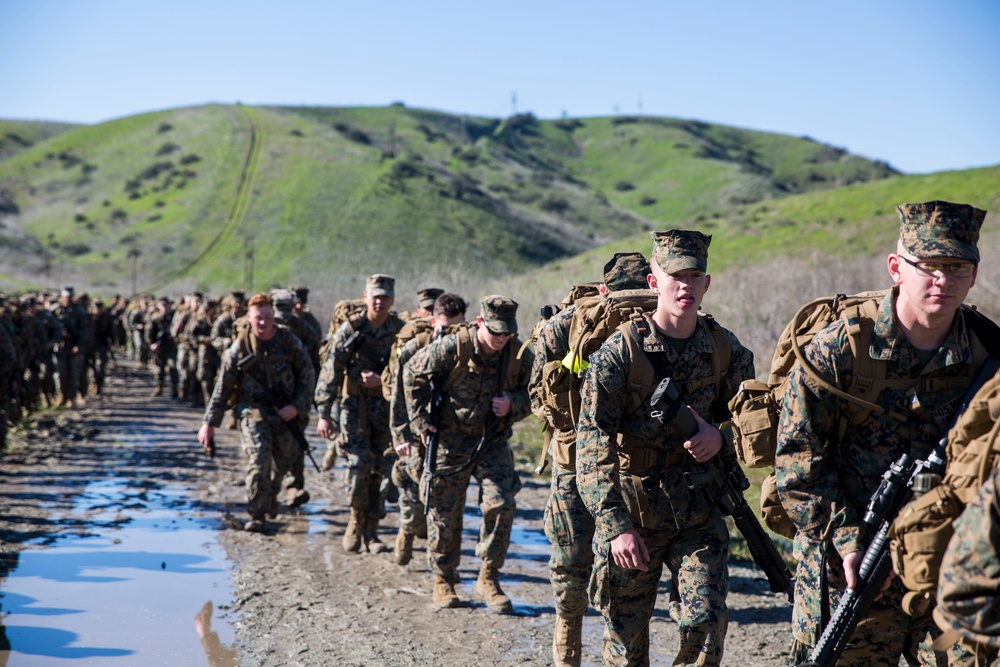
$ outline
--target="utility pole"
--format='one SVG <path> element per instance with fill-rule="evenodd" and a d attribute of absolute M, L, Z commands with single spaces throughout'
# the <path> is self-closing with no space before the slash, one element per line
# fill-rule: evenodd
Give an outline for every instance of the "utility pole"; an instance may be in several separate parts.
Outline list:
<path fill-rule="evenodd" d="M 253 294 L 254 268 L 254 236 L 248 235 L 244 240 L 244 285 L 248 295 Z"/>
<path fill-rule="evenodd" d="M 137 293 L 137 266 L 139 253 L 137 240 L 138 235 L 135 231 L 131 236 L 131 241 L 129 253 L 130 274 L 131 286 L 131 296 L 135 296 Z"/>
<path fill-rule="evenodd" d="M 512 91 L 511 96 L 511 117 L 515 116 L 517 113 L 517 95 L 516 91 Z"/>
<path fill-rule="evenodd" d="M 392 158 L 396 157 L 396 136 L 395 132 L 396 124 L 395 119 L 391 119 L 389 126 L 389 136 L 387 152 L 387 157 Z"/>
<path fill-rule="evenodd" d="M 638 115 L 642 116 L 643 106 L 642 95 L 641 91 L 639 91 L 638 102 Z"/>

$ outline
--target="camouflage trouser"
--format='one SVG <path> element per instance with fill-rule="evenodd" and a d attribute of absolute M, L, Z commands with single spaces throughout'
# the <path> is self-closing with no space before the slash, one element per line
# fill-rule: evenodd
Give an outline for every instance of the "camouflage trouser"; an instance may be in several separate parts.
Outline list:
<path fill-rule="evenodd" d="M 59 380 L 59 390 L 64 399 L 70 400 L 76 397 L 80 391 L 80 385 L 83 373 L 85 358 L 82 353 L 74 355 L 68 347 L 59 351 L 57 361 Z"/>
<path fill-rule="evenodd" d="M 728 593 L 728 531 L 720 514 L 713 510 L 704 523 L 679 530 L 655 530 L 637 527 L 650 553 L 647 572 L 618 567 L 611 558 L 609 543 L 598 544 L 590 590 L 592 604 L 601 611 L 606 623 L 602 657 L 605 665 L 649 665 L 649 622 L 654 609 L 659 581 L 664 566 L 676 573 L 680 599 L 679 648 L 673 665 L 717 665 L 721 663 L 728 624 L 726 597 Z"/>
<path fill-rule="evenodd" d="M 439 474 L 465 463 L 479 439 L 446 432 L 442 434 L 438 452 L 436 474 L 429 490 L 430 497 L 428 519 L 428 559 L 430 569 L 447 580 L 457 584 L 461 550 L 462 527 L 467 488 L 473 476 L 480 484 L 479 497 L 482 520 L 475 554 L 487 565 L 498 570 L 503 566 L 507 553 L 516 506 L 515 496 L 522 486 L 514 467 L 513 455 L 505 440 L 497 440 L 489 444 L 479 462 L 471 469 L 451 474 Z"/>
<path fill-rule="evenodd" d="M 343 439 L 341 450 L 347 461 L 347 495 L 350 507 L 370 519 L 379 520 L 385 516 L 384 503 L 391 467 L 383 453 L 390 443 L 388 402 L 378 397 L 347 397 L 342 400 L 340 417 Z"/>
<path fill-rule="evenodd" d="M 405 457 L 399 457 L 393 465 L 391 476 L 393 482 L 399 490 L 399 525 L 404 532 L 411 535 L 426 535 L 427 527 L 423 504 L 420 495 L 420 481 L 423 470 L 423 460 L 418 454 L 412 454 Z"/>
<path fill-rule="evenodd" d="M 162 390 L 167 374 L 170 378 L 172 392 L 176 393 L 178 389 L 179 377 L 174 356 L 166 353 L 161 354 L 158 350 L 156 357 L 157 374 L 156 379 L 158 388 Z"/>
<path fill-rule="evenodd" d="M 289 469 L 298 448 L 287 428 L 278 419 L 255 421 L 252 410 L 246 410 L 240 417 L 240 425 L 242 444 L 247 460 L 246 488 L 247 492 L 247 510 L 252 518 L 263 519 L 274 497 L 280 492 L 282 479 Z"/>
<path fill-rule="evenodd" d="M 177 355 L 176 355 L 180 389 L 185 399 L 189 401 L 201 395 L 201 388 L 196 377 L 197 367 L 197 348 L 182 342 L 177 345 Z"/>
<path fill-rule="evenodd" d="M 102 390 L 105 382 L 109 355 L 109 350 L 106 348 L 98 348 L 93 354 L 94 378 L 95 385 L 98 391 Z"/>
<path fill-rule="evenodd" d="M 580 618 L 585 614 L 588 606 L 587 591 L 594 560 L 592 542 L 595 530 L 595 522 L 582 500 L 577 489 L 575 471 L 568 471 L 555 464 L 552 469 L 551 495 L 545 509 L 544 520 L 545 533 L 552 545 L 552 551 L 549 563 L 550 575 L 557 613 L 564 618 Z"/>
<path fill-rule="evenodd" d="M 300 490 L 304 488 L 304 474 L 306 455 L 300 446 L 296 443 L 294 457 L 287 475 L 284 480 L 286 489 L 292 488 Z M 303 433 L 306 433 L 308 429 L 308 419 L 300 419 L 299 423 L 302 427 Z"/>
<path fill-rule="evenodd" d="M 219 368 L 217 363 L 205 363 L 199 362 L 196 376 L 199 382 L 203 400 L 206 406 L 210 402 L 216 378 Z"/>
<path fill-rule="evenodd" d="M 972 667 L 976 664 L 974 655 L 956 644 L 946 653 L 935 653 L 930 646 L 941 633 L 929 613 L 917 619 L 908 615 L 900 608 L 904 590 L 899 581 L 895 580 L 859 623 L 837 665 L 846 666 L 898 667 L 900 656 L 905 657 L 909 665 L 925 667 Z M 824 604 L 828 605 L 827 618 L 834 612 L 846 587 L 842 561 L 835 549 L 828 545 L 824 549 L 818 542 L 810 542 L 800 533 L 795 538 L 793 556 L 798 560 L 792 621 L 793 635 L 793 659 L 798 655 L 808 656 L 823 630 L 819 626 Z M 827 580 L 829 599 L 825 600 L 821 580 Z M 826 573 L 824 578 L 819 570 L 825 566 Z"/>
<path fill-rule="evenodd" d="M 41 390 L 46 396 L 51 397 L 56 393 L 56 388 L 57 364 L 51 353 L 44 355 L 41 361 Z"/>

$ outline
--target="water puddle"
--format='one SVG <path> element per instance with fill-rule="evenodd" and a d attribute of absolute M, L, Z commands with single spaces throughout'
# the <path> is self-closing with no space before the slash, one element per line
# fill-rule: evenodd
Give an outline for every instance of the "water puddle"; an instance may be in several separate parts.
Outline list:
<path fill-rule="evenodd" d="M 33 545 L 1 562 L 6 578 L 0 584 L 0 608 L 2 615 L 0 667 L 10 664 L 20 667 L 72 665 L 76 667 L 169 666 L 210 665 L 214 667 L 235 667 L 234 633 L 229 621 L 232 596 L 228 562 L 216 538 L 217 521 L 204 518 L 185 500 L 185 490 L 149 480 L 135 482 L 113 479 L 89 484 L 75 502 L 70 517 L 85 520 L 94 527 L 89 536 L 65 536 L 48 545 Z"/>

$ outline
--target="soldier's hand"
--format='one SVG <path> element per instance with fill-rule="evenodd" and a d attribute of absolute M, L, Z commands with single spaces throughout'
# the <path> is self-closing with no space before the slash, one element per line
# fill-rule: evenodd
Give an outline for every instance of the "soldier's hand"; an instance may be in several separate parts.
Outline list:
<path fill-rule="evenodd" d="M 427 430 L 421 434 L 422 440 L 426 446 L 429 434 L 430 433 L 436 433 L 437 429 L 433 426 L 428 426 Z"/>
<path fill-rule="evenodd" d="M 333 438 L 336 432 L 335 424 L 331 420 L 320 417 L 317 426 L 317 434 L 321 437 L 328 440 Z"/>
<path fill-rule="evenodd" d="M 198 432 L 197 437 L 198 441 L 206 452 L 209 452 L 210 443 L 214 438 L 214 429 L 209 423 L 203 423 Z"/>
<path fill-rule="evenodd" d="M 367 389 L 372 389 L 381 387 L 381 376 L 373 371 L 361 371 L 361 377 L 362 385 Z"/>
<path fill-rule="evenodd" d="M 289 421 L 296 418 L 298 415 L 298 409 L 293 405 L 287 405 L 278 410 L 278 414 L 281 419 L 285 421 Z"/>
<path fill-rule="evenodd" d="M 858 582 L 858 572 L 865 553 L 859 550 L 851 553 L 844 557 L 843 562 L 843 567 L 848 589 L 853 590 L 856 586 Z M 874 600 L 880 599 L 883 593 L 890 585 L 895 575 L 895 570 L 891 567 L 889 572 L 882 584 L 879 591 Z"/>
<path fill-rule="evenodd" d="M 492 398 L 492 409 L 494 414 L 498 417 L 504 417 L 510 413 L 512 406 L 512 402 L 510 394 L 505 391 L 503 394 Z"/>
<path fill-rule="evenodd" d="M 410 442 L 406 441 L 396 445 L 394 448 L 397 455 L 401 457 L 405 457 L 409 456 L 412 450 L 412 446 Z"/>
<path fill-rule="evenodd" d="M 721 450 L 724 441 L 721 433 L 718 428 L 707 422 L 693 409 L 688 406 L 686 407 L 694 418 L 698 426 L 698 431 L 692 438 L 684 443 L 684 447 L 698 463 L 702 463 L 712 458 Z"/>
<path fill-rule="evenodd" d="M 642 538 L 634 528 L 613 537 L 610 542 L 611 552 L 614 561 L 619 567 L 644 571 L 648 570 L 647 564 L 650 559 L 648 550 Z"/>

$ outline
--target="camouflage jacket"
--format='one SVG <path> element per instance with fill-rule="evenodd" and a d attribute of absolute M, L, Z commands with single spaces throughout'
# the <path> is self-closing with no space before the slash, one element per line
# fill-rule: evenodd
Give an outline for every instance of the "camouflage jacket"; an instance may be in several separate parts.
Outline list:
<path fill-rule="evenodd" d="M 290 401 L 298 410 L 300 419 L 308 416 L 315 382 L 315 375 L 310 361 L 303 345 L 288 329 L 278 326 L 274 337 L 267 341 L 256 340 L 256 363 L 262 367 L 254 372 L 269 378 L 273 386 L 280 386 Z M 276 417 L 267 403 L 268 387 L 260 383 L 248 373 L 238 368 L 242 353 L 240 340 L 236 340 L 225 352 L 210 402 L 206 409 L 204 421 L 214 427 L 220 426 L 227 403 L 234 399 L 234 413 L 241 416 L 249 410 L 257 421 Z"/>
<path fill-rule="evenodd" d="M 19 364 L 18 353 L 13 336 L 10 331 L 7 321 L 2 317 L 0 317 L 0 377 L 5 378 L 14 378 Z M 7 382 L 0 382 L 0 396 L 8 389 Z M 0 411 L 4 406 L 0 405 Z"/>
<path fill-rule="evenodd" d="M 233 311 L 228 311 L 221 314 L 213 323 L 210 335 L 212 340 L 212 344 L 220 355 L 224 354 L 234 340 L 234 325 L 238 318 Z"/>
<path fill-rule="evenodd" d="M 627 412 L 629 396 L 636 388 L 627 386 L 631 363 L 650 363 L 645 360 L 632 360 L 624 333 L 620 330 L 611 335 L 602 347 L 591 355 L 581 391 L 581 414 L 577 426 L 576 472 L 580 496 L 597 521 L 595 539 L 603 543 L 638 525 L 636 475 L 658 489 L 657 501 L 670 505 L 656 505 L 652 516 L 658 527 L 679 529 L 704 522 L 715 509 L 704 497 L 700 490 L 690 491 L 683 481 L 683 472 L 695 463 L 682 447 L 685 439 L 672 424 L 663 425 L 643 408 Z M 694 334 L 680 353 L 657 330 L 647 315 L 649 330 L 640 342 L 645 353 L 665 355 L 669 376 L 679 385 L 712 375 L 715 341 L 708 324 L 700 317 Z M 728 330 L 723 330 L 730 343 L 731 360 L 718 392 L 714 383 L 709 383 L 681 398 L 708 422 L 721 423 L 730 417 L 726 405 L 742 381 L 754 378 L 753 354 Z M 625 439 L 677 460 L 630 474 L 620 466 Z"/>
<path fill-rule="evenodd" d="M 942 564 L 937 596 L 938 602 L 935 617 L 942 628 L 952 627 L 966 639 L 1000 648 L 1000 498 L 997 485 L 1000 468 L 994 468 L 990 477 L 975 500 L 969 504 L 954 525 L 955 534 L 950 542 Z"/>
<path fill-rule="evenodd" d="M 925 458 L 949 426 L 955 410 L 967 390 L 959 387 L 910 393 L 887 388 L 877 401 L 881 406 L 894 409 L 911 417 L 906 423 L 872 413 L 858 426 L 847 425 L 850 417 L 848 403 L 817 386 L 797 363 L 790 373 L 781 411 L 775 467 L 780 498 L 802 539 L 817 543 L 827 535 L 841 557 L 865 547 L 870 536 L 864 534 L 863 517 L 869 498 L 877 488 L 884 472 L 905 451 L 917 458 Z M 972 353 L 963 316 L 957 316 L 949 335 L 934 356 L 924 365 L 893 319 L 895 290 L 889 291 L 879 308 L 870 349 L 871 358 L 888 361 L 886 378 L 918 378 L 923 380 L 967 376 Z M 846 324 L 840 319 L 816 335 L 804 351 L 807 358 L 827 381 L 844 390 L 850 385 L 853 362 Z"/>
<path fill-rule="evenodd" d="M 363 394 L 374 400 L 384 400 L 381 396 L 381 389 L 365 390 L 361 388 L 361 375 L 364 370 L 380 375 L 389 358 L 396 335 L 403 325 L 397 316 L 390 314 L 388 318 L 377 330 L 373 328 L 366 316 L 352 326 L 352 321 L 342 323 L 331 340 L 330 352 L 319 374 L 314 398 L 321 417 L 329 419 L 331 406 L 343 396 L 358 396 Z M 359 336 L 349 350 L 347 346 L 351 337 L 357 331 Z"/>
<path fill-rule="evenodd" d="M 47 310 L 40 308 L 36 310 L 35 318 L 36 322 L 36 329 L 39 333 L 38 358 L 45 358 L 50 356 L 53 349 L 62 340 L 63 328 L 61 322 L 56 318 L 54 314 Z"/>
<path fill-rule="evenodd" d="M 473 324 L 470 328 L 473 350 L 468 365 L 468 372 L 455 375 L 459 378 L 456 384 L 452 383 L 451 374 L 459 358 L 457 333 L 450 334 L 427 345 L 402 365 L 406 406 L 413 433 L 424 433 L 430 426 L 429 404 L 432 399 L 431 380 L 436 377 L 444 378 L 443 391 L 445 398 L 440 417 L 441 431 L 453 430 L 469 436 L 480 436 L 492 410 L 492 401 L 497 389 L 497 375 L 500 370 L 503 351 L 488 355 L 482 354 Z M 492 437 L 505 440 L 511 436 L 511 425 L 530 414 L 530 402 L 527 389 L 534 353 L 528 348 L 522 356 L 515 386 L 504 387 L 511 398 L 511 411 L 505 418 L 497 421 Z M 521 344 L 516 336 L 508 340 L 507 346 L 511 348 L 511 357 L 517 354 Z"/>
<path fill-rule="evenodd" d="M 76 346 L 82 349 L 89 337 L 89 317 L 81 305 L 73 303 L 69 307 L 58 306 L 53 312 L 63 327 L 63 340 L 62 345 L 65 350 Z"/>

